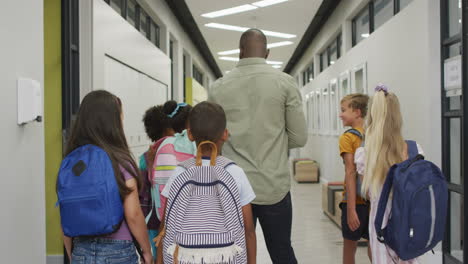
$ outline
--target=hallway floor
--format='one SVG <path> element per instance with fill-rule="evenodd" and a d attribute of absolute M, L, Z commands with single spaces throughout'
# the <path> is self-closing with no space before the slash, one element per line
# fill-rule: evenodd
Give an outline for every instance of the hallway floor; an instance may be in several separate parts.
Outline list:
<path fill-rule="evenodd" d="M 311 263 L 330 264 L 338 264 L 342 263 L 342 248 L 343 242 L 340 229 L 322 212 L 321 205 L 321 191 L 320 184 L 307 184 L 309 183 L 299 184 L 292 179 L 293 219 L 292 236 L 293 246 L 298 262 L 307 264 Z M 265 244 L 260 226 L 258 224 L 257 229 L 257 240 L 258 246 L 257 259 L 257 263 L 262 264 L 267 264 L 271 263 Z M 356 255 L 356 264 L 366 264 L 370 263 L 367 256 L 367 247 L 358 247 Z"/>

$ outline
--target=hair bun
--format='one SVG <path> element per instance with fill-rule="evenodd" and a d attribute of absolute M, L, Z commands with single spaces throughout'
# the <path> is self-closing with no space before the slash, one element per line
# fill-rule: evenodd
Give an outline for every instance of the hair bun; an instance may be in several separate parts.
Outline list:
<path fill-rule="evenodd" d="M 167 115 L 171 114 L 177 107 L 177 102 L 173 100 L 169 100 L 171 101 L 167 101 L 164 105 L 163 108 L 163 112 Z"/>

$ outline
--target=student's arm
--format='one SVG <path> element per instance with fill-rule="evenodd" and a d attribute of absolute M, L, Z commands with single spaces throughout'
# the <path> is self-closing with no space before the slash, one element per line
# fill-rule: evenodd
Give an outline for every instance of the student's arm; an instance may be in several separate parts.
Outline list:
<path fill-rule="evenodd" d="M 143 252 L 144 263 L 149 264 L 153 262 L 152 257 L 151 250 L 151 246 L 149 240 L 145 219 L 140 206 L 137 188 L 137 183 L 135 179 L 130 179 L 126 181 L 126 186 L 132 189 L 132 192 L 125 197 L 124 202 L 124 211 L 125 219 L 132 234 L 135 238 L 141 247 Z"/>
<path fill-rule="evenodd" d="M 256 262 L 256 253 L 257 249 L 256 242 L 256 236 L 255 229 L 253 221 L 252 209 L 250 204 L 248 204 L 242 207 L 242 209 L 244 222 L 245 234 L 246 241 L 247 255 L 247 263 L 250 264 L 255 264 Z"/>
<path fill-rule="evenodd" d="M 288 137 L 288 148 L 290 149 L 299 147 L 303 147 L 307 141 L 307 136 L 305 116 L 303 111 L 302 100 L 300 92 L 293 80 L 289 80 L 284 84 L 288 86 L 287 91 L 288 89 L 287 99 L 285 107 L 285 112 L 286 130 Z"/>
<path fill-rule="evenodd" d="M 157 249 L 156 260 L 156 264 L 163 264 L 163 242 L 162 244 L 165 234 L 165 220 L 166 208 L 167 204 L 165 204 L 164 207 L 163 214 L 161 217 L 161 221 L 158 232 L 158 235 L 153 242 L 153 243 L 157 243 L 155 245 Z M 157 239 L 159 238 L 160 240 L 158 241 Z"/>
<path fill-rule="evenodd" d="M 63 239 L 65 248 L 68 256 L 68 258 L 70 261 L 71 262 L 72 258 L 71 260 L 72 252 L 72 238 L 68 237 L 64 235 L 63 234 Z"/>
<path fill-rule="evenodd" d="M 359 219 L 356 212 L 356 198 L 357 194 L 356 185 L 356 167 L 354 161 L 354 154 L 350 153 L 343 153 L 343 158 L 345 165 L 345 176 L 347 199 L 347 219 L 349 228 L 353 231 L 357 230 L 360 225 Z"/>

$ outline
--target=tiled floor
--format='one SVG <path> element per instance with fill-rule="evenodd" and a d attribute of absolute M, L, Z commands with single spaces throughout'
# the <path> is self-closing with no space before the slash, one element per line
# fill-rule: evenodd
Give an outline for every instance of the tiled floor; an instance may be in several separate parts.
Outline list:
<path fill-rule="evenodd" d="M 321 191 L 320 184 L 297 184 L 293 179 L 292 183 L 293 215 L 292 240 L 294 250 L 299 263 L 310 264 L 308 263 L 327 264 L 338 264 L 342 263 L 342 239 L 341 232 L 335 224 L 322 212 L 321 205 Z M 257 244 L 258 249 L 257 256 L 257 263 L 262 264 L 266 264 L 271 263 L 264 241 L 260 226 L 257 226 Z M 366 248 L 359 247 L 356 256 L 356 264 L 366 264 L 370 263 L 367 257 L 367 253 Z"/>

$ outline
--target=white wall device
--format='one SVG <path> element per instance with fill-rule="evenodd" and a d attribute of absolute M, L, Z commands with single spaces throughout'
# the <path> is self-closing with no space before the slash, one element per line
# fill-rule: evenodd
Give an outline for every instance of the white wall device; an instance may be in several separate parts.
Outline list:
<path fill-rule="evenodd" d="M 22 125 L 31 122 L 35 121 L 42 122 L 42 94 L 40 82 L 30 79 L 22 78 L 17 79 L 18 111 L 18 125 Z"/>

